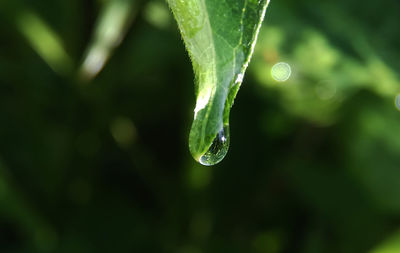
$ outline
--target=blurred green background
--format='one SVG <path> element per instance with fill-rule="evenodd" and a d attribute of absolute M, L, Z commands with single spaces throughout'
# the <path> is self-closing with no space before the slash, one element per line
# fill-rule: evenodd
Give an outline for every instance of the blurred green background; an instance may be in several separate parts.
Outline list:
<path fill-rule="evenodd" d="M 202 167 L 191 158 L 187 142 L 195 102 L 192 68 L 175 23 L 164 1 L 102 0 L 0 0 L 0 253 L 72 252 L 243 253 L 276 253 L 280 252 L 331 253 L 351 252 L 400 253 L 400 112 L 399 81 L 400 57 L 400 2 L 396 0 L 364 1 L 330 0 L 272 0 L 253 58 L 231 113 L 231 148 L 224 161 L 215 167 Z M 285 82 L 276 82 L 271 75 L 271 67 L 278 62 L 286 62 L 292 67 L 292 76 Z"/>

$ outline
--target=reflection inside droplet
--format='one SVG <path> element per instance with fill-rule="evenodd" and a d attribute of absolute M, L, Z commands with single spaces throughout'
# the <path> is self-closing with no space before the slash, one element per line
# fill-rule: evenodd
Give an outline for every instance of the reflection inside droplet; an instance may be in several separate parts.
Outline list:
<path fill-rule="evenodd" d="M 218 132 L 209 149 L 205 154 L 200 157 L 199 162 L 203 165 L 209 166 L 214 165 L 218 163 L 223 160 L 228 151 L 229 147 L 230 138 L 229 137 L 229 126 L 224 126 L 223 129 Z"/>
<path fill-rule="evenodd" d="M 283 82 L 288 80 L 290 78 L 291 74 L 291 68 L 289 64 L 284 62 L 279 62 L 273 66 L 271 70 L 271 74 L 273 79 L 279 82 Z"/>

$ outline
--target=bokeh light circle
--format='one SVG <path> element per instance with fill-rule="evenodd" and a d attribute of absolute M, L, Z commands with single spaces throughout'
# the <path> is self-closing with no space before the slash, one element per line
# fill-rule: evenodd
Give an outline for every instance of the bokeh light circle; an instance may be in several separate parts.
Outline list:
<path fill-rule="evenodd" d="M 279 62 L 274 65 L 271 70 L 271 74 L 273 79 L 279 82 L 284 82 L 288 80 L 290 78 L 291 74 L 291 68 L 289 64 L 284 62 Z"/>
<path fill-rule="evenodd" d="M 400 94 L 397 94 L 395 98 L 395 102 L 394 100 L 396 108 L 400 111 Z"/>

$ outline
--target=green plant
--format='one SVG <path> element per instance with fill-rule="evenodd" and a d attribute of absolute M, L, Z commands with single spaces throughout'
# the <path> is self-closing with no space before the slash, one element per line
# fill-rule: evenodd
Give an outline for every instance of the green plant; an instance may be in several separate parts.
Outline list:
<path fill-rule="evenodd" d="M 259 32 L 269 0 L 229 0 L 225 1 L 215 0 L 167 0 L 178 24 L 188 52 L 192 61 L 196 81 L 196 107 L 194 111 L 194 119 L 189 138 L 189 147 L 193 157 L 203 165 L 213 165 L 221 161 L 227 153 L 229 146 L 229 113 L 237 93 L 243 80 L 244 74 L 252 56 Z"/>
<path fill-rule="evenodd" d="M 193 157 L 204 165 L 213 165 L 221 161 L 227 153 L 229 146 L 229 113 L 235 97 L 243 80 L 244 74 L 252 56 L 258 35 L 268 4 L 270 0 L 166 0 L 173 12 L 192 62 L 195 75 L 196 91 L 196 105 L 193 122 L 189 138 L 189 147 Z M 135 13 L 136 7 L 140 1 L 128 0 L 116 0 L 105 2 L 95 26 L 95 29 L 81 64 L 77 69 L 79 79 L 86 82 L 92 80 L 103 68 L 112 53 L 122 40 L 126 30 Z M 17 21 L 18 28 L 36 51 L 49 65 L 56 72 L 62 75 L 69 75 L 74 72 L 74 64 L 64 47 L 61 39 L 40 16 L 22 2 L 18 2 L 5 5 L 10 13 L 14 13 Z M 153 11 L 157 11 L 157 6 L 153 6 Z"/>

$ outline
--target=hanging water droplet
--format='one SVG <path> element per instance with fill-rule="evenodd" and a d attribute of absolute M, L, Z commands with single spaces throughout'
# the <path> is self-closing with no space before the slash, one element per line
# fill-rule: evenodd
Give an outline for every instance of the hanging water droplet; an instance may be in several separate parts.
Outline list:
<path fill-rule="evenodd" d="M 230 126 L 226 125 L 217 134 L 210 147 L 207 152 L 200 157 L 199 162 L 203 165 L 207 166 L 211 166 L 216 164 L 223 160 L 223 159 L 227 153 L 228 152 L 230 139 L 229 134 L 229 127 Z"/>

